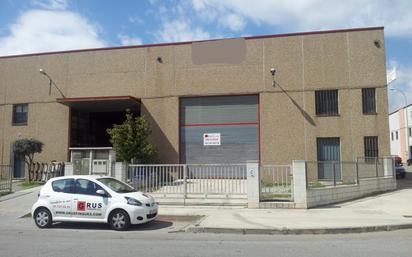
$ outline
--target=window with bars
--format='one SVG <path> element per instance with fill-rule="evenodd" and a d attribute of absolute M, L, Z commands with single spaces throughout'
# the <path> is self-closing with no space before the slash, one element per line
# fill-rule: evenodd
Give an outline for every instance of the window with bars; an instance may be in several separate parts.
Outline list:
<path fill-rule="evenodd" d="M 378 145 L 378 137 L 376 136 L 365 136 L 364 139 L 364 143 L 365 159 L 370 159 L 375 158 L 379 156 Z"/>
<path fill-rule="evenodd" d="M 362 100 L 363 114 L 376 114 L 376 103 L 375 92 L 375 88 L 363 88 L 362 91 Z"/>
<path fill-rule="evenodd" d="M 339 114 L 338 111 L 338 90 L 319 90 L 314 92 L 315 93 L 316 115 L 323 116 L 334 116 Z"/>
<path fill-rule="evenodd" d="M 13 107 L 12 124 L 15 125 L 25 125 L 27 124 L 28 114 L 28 104 L 14 104 Z"/>

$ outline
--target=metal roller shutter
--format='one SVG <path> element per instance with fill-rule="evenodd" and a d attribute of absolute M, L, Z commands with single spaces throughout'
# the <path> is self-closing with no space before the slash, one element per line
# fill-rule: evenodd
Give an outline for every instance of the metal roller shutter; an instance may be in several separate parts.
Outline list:
<path fill-rule="evenodd" d="M 207 97 L 185 98 L 181 99 L 181 117 L 180 140 L 181 162 L 195 164 L 228 163 L 244 163 L 248 160 L 259 160 L 258 133 L 258 96 L 229 96 Z M 209 145 L 203 137 L 213 136 L 220 139 L 220 144 Z"/>

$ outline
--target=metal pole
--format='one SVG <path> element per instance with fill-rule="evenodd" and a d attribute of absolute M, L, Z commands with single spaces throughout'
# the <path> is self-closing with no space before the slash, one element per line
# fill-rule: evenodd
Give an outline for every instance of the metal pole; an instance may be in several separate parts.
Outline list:
<path fill-rule="evenodd" d="M 359 184 L 359 165 L 358 158 L 356 158 L 356 179 L 358 186 Z"/>
<path fill-rule="evenodd" d="M 333 178 L 334 186 L 336 186 L 336 179 L 335 168 L 335 164 L 336 163 L 332 162 L 333 170 Z"/>

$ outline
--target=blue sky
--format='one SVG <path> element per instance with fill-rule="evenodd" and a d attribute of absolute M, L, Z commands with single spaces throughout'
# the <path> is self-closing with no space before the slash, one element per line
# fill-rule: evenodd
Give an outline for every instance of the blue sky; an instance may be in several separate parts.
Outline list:
<path fill-rule="evenodd" d="M 317 0 L 297 0 L 291 1 L 259 0 L 116 0 L 3 0 L 0 3 L 0 55 L 7 55 L 73 49 L 183 41 L 216 38 L 320 30 L 375 26 L 385 26 L 385 34 L 387 70 L 397 69 L 397 79 L 389 86 L 406 92 L 408 103 L 412 103 L 412 0 L 331 0 L 327 1 Z M 402 95 L 395 91 L 389 91 L 389 110 L 391 111 L 402 106 L 404 102 Z"/>

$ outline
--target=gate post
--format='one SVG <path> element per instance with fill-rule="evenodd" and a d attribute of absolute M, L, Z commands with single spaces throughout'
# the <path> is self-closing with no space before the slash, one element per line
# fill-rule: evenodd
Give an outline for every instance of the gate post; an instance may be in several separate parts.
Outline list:
<path fill-rule="evenodd" d="M 187 195 L 187 165 L 185 165 L 187 164 L 183 165 L 183 179 L 184 185 L 183 200 L 184 206 L 186 201 Z"/>
<path fill-rule="evenodd" d="M 247 161 L 246 169 L 247 173 L 247 192 L 248 208 L 259 208 L 260 196 L 260 180 L 259 167 L 259 163 L 256 161 Z"/>
<path fill-rule="evenodd" d="M 296 208 L 306 208 L 308 207 L 307 202 L 307 180 L 306 161 L 300 160 L 294 160 L 292 165 L 293 183 L 294 202 Z"/>

